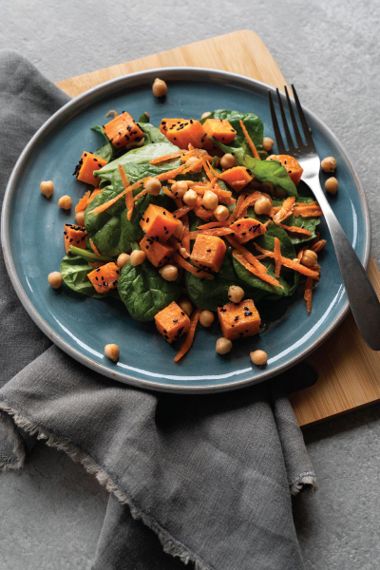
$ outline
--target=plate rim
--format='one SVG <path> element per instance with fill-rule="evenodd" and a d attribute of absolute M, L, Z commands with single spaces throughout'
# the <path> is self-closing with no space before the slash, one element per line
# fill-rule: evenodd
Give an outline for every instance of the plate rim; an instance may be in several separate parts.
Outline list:
<path fill-rule="evenodd" d="M 17 182 L 23 169 L 23 165 L 30 157 L 36 144 L 50 133 L 58 122 L 79 114 L 86 103 L 92 104 L 123 87 L 133 86 L 150 81 L 157 76 L 177 80 L 205 80 L 212 79 L 224 82 L 229 81 L 249 88 L 258 87 L 275 93 L 275 87 L 244 75 L 227 71 L 205 67 L 174 66 L 172 67 L 152 68 L 120 76 L 98 85 L 70 100 L 45 121 L 28 142 L 14 165 L 5 190 L 1 219 L 1 239 L 5 265 L 13 287 L 24 308 L 33 321 L 52 342 L 67 354 L 97 373 L 127 385 L 154 391 L 188 394 L 207 394 L 233 390 L 255 385 L 275 377 L 304 359 L 321 345 L 340 324 L 348 312 L 349 304 L 344 290 L 345 302 L 339 313 L 317 339 L 304 351 L 287 362 L 279 365 L 273 370 L 264 371 L 259 378 L 252 377 L 237 381 L 229 381 L 219 386 L 201 385 L 191 386 L 167 384 L 139 378 L 106 367 L 83 354 L 63 339 L 48 323 L 33 305 L 19 279 L 11 251 L 10 234 L 10 212 L 13 194 L 17 189 Z M 314 119 L 337 147 L 347 164 L 349 173 L 354 181 L 360 202 L 365 225 L 364 250 L 360 260 L 367 269 L 370 254 L 371 228 L 368 203 L 361 182 L 343 145 L 327 125 L 305 106 L 305 111 Z"/>

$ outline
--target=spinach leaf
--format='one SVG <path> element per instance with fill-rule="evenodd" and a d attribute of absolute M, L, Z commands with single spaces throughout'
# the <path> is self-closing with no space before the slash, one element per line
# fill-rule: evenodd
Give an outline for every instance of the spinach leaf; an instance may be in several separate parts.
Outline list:
<path fill-rule="evenodd" d="M 233 147 L 240 147 L 247 148 L 246 141 L 240 125 L 240 120 L 242 120 L 250 136 L 257 148 L 262 148 L 264 132 L 263 124 L 260 118 L 253 113 L 243 113 L 238 111 L 223 109 L 218 109 L 211 113 L 211 114 L 208 118 L 224 119 L 229 121 L 234 129 L 237 131 L 237 135 L 232 146 Z"/>
<path fill-rule="evenodd" d="M 220 306 L 228 302 L 228 290 L 229 286 L 238 282 L 238 279 L 233 267 L 231 254 L 227 253 L 220 271 L 212 281 L 200 279 L 190 273 L 186 273 L 186 287 L 188 295 L 192 302 L 199 308 L 204 309 L 215 310 Z"/>
<path fill-rule="evenodd" d="M 97 133 L 101 136 L 105 143 L 95 151 L 95 154 L 101 157 L 109 162 L 114 158 L 114 150 L 111 144 L 105 134 L 101 125 L 95 125 L 91 130 Z"/>
<path fill-rule="evenodd" d="M 91 202 L 85 210 L 85 226 L 87 231 L 90 235 L 90 237 L 104 225 L 112 216 L 117 214 L 125 208 L 125 202 L 121 199 L 108 210 L 100 214 L 92 214 L 93 209 L 116 196 L 120 191 L 119 189 L 112 186 L 108 186 L 101 191 Z"/>
<path fill-rule="evenodd" d="M 299 227 L 310 231 L 313 234 L 310 236 L 294 235 L 296 234 L 289 235 L 290 240 L 292 244 L 296 245 L 310 241 L 316 238 L 316 229 L 320 223 L 320 217 L 309 218 L 305 218 L 298 216 L 291 215 L 284 222 L 286 225 Z"/>
<path fill-rule="evenodd" d="M 73 291 L 84 295 L 93 296 L 98 296 L 87 277 L 88 273 L 93 270 L 86 260 L 79 256 L 69 256 L 65 255 L 61 262 L 60 268 L 64 284 Z"/>
<path fill-rule="evenodd" d="M 112 183 L 115 188 L 115 180 L 121 185 L 118 166 L 122 165 L 127 175 L 130 182 L 133 183 L 144 177 L 157 175 L 177 167 L 181 164 L 178 158 L 174 160 L 156 165 L 150 164 L 150 160 L 173 152 L 178 148 L 166 139 L 162 142 L 150 143 L 138 148 L 130 150 L 115 160 L 112 161 L 96 172 L 100 180 L 109 184 Z"/>
<path fill-rule="evenodd" d="M 148 122 L 142 121 L 143 122 L 138 122 L 140 128 L 144 131 L 145 139 L 144 144 L 148 144 L 162 142 L 168 142 L 168 140 L 161 132 L 158 127 L 156 127 L 147 121 Z"/>
<path fill-rule="evenodd" d="M 291 196 L 298 196 L 297 188 L 289 176 L 285 168 L 278 161 L 272 161 L 260 160 L 246 155 L 242 163 L 250 170 L 254 177 L 259 183 L 264 184 L 277 194 Z"/>
<path fill-rule="evenodd" d="M 180 288 L 177 283 L 169 282 L 162 279 L 156 269 L 151 266 L 148 262 L 144 262 L 143 264 L 135 267 L 129 264 L 125 265 L 122 269 L 118 282 L 118 291 L 121 299 L 125 305 L 131 317 L 139 321 L 152 321 L 156 313 L 178 298 L 180 294 Z"/>

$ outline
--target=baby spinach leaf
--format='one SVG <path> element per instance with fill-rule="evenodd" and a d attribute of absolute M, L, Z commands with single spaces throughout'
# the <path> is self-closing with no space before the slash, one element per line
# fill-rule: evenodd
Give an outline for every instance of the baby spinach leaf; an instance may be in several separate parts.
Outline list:
<path fill-rule="evenodd" d="M 148 144 L 162 142 L 168 142 L 168 139 L 162 134 L 160 130 L 148 121 L 146 122 L 144 121 L 140 122 L 139 120 L 139 127 L 143 130 L 145 137 L 144 144 Z"/>
<path fill-rule="evenodd" d="M 100 214 L 92 214 L 92 210 L 116 196 L 120 190 L 116 189 L 112 186 L 107 186 L 97 195 L 95 197 L 88 206 L 85 211 L 85 226 L 87 231 L 90 235 L 90 237 L 97 231 L 114 215 L 115 215 L 125 208 L 125 204 L 123 200 L 120 200 L 108 210 Z"/>
<path fill-rule="evenodd" d="M 174 160 L 156 165 L 149 164 L 151 160 L 175 151 L 178 148 L 166 139 L 162 142 L 150 143 L 138 148 L 130 150 L 115 160 L 109 163 L 99 170 L 96 173 L 101 181 L 105 181 L 109 184 L 111 183 L 115 186 L 115 180 L 121 181 L 118 171 L 118 166 L 122 165 L 127 175 L 130 182 L 133 183 L 142 178 L 149 176 L 154 176 L 180 166 L 179 158 Z"/>
<path fill-rule="evenodd" d="M 110 261 L 110 258 L 108 257 L 96 255 L 95 253 L 86 249 L 81 248 L 74 246 L 70 245 L 69 250 L 71 254 L 79 256 L 88 261 Z"/>
<path fill-rule="evenodd" d="M 281 277 L 279 280 L 283 288 L 271 285 L 263 281 L 249 272 L 233 257 L 233 265 L 241 286 L 245 289 L 247 285 L 252 288 L 254 292 L 253 295 L 254 300 L 259 300 L 269 294 L 277 298 L 289 295 L 290 288 L 287 282 Z M 264 260 L 263 263 L 267 268 L 268 274 L 274 277 L 273 263 Z"/>
<path fill-rule="evenodd" d="M 145 112 L 143 113 L 142 113 L 138 119 L 138 123 L 149 123 L 150 121 L 150 117 L 149 113 Z M 141 125 L 140 126 L 141 128 Z"/>
<path fill-rule="evenodd" d="M 94 268 L 89 265 L 87 261 L 80 256 L 71 256 L 65 255 L 61 262 L 60 269 L 64 284 L 73 291 L 84 295 L 93 296 L 97 296 L 95 291 L 87 277 L 87 274 Z"/>
<path fill-rule="evenodd" d="M 284 222 L 286 225 L 299 227 L 310 231 L 313 234 L 310 236 L 306 236 L 293 234 L 289 234 L 289 238 L 292 244 L 296 245 L 310 241 L 316 238 L 316 229 L 320 223 L 320 217 L 310 218 L 305 218 L 298 216 L 291 215 Z"/>
<path fill-rule="evenodd" d="M 169 282 L 162 279 L 156 269 L 151 266 L 147 261 L 142 264 L 135 267 L 129 264 L 124 266 L 121 271 L 118 282 L 118 291 L 121 299 L 125 305 L 131 317 L 139 321 L 152 321 L 156 313 L 178 298 L 180 294 L 180 288 L 177 283 Z"/>
<path fill-rule="evenodd" d="M 285 168 L 278 161 L 272 161 L 260 160 L 246 155 L 242 163 L 250 170 L 254 177 L 259 183 L 264 184 L 277 191 L 288 196 L 297 196 L 298 194 L 296 186 L 289 176 Z"/>

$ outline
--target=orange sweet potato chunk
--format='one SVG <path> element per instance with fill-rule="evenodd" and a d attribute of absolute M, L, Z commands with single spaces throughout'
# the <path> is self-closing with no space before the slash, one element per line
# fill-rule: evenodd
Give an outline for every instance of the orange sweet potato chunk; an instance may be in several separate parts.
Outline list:
<path fill-rule="evenodd" d="M 296 185 L 300 182 L 301 176 L 302 178 L 303 169 L 297 160 L 293 157 L 289 155 L 271 155 L 265 160 L 272 160 L 280 162 L 284 167 L 287 171 L 290 177 Z"/>
<path fill-rule="evenodd" d="M 128 148 L 132 146 L 135 146 L 142 141 L 144 137 L 144 133 L 129 113 L 123 112 L 104 125 L 103 129 L 105 134 L 113 146 L 120 148 Z"/>
<path fill-rule="evenodd" d="M 238 304 L 230 303 L 218 308 L 218 316 L 223 335 L 226 339 L 234 340 L 238 338 L 252 336 L 258 334 L 261 322 L 262 321 L 252 299 L 246 299 Z"/>
<path fill-rule="evenodd" d="M 230 186 L 236 191 L 240 191 L 251 182 L 253 178 L 247 168 L 240 166 L 236 166 L 226 170 L 220 175 L 220 179 L 221 179 Z"/>
<path fill-rule="evenodd" d="M 170 257 L 174 253 L 174 249 L 165 244 L 161 243 L 154 238 L 149 236 L 145 236 L 139 243 L 141 250 L 145 252 L 147 258 L 154 267 L 160 267 L 169 261 Z"/>
<path fill-rule="evenodd" d="M 166 241 L 173 235 L 180 225 L 180 221 L 174 218 L 171 212 L 159 206 L 152 204 L 150 204 L 144 213 L 142 219 L 141 217 L 140 225 L 145 234 L 150 237 L 158 238 L 159 240 Z"/>
<path fill-rule="evenodd" d="M 90 281 L 95 289 L 97 293 L 103 294 L 117 287 L 117 283 L 119 276 L 119 269 L 116 263 L 112 262 L 109 262 L 95 269 L 87 274 L 87 277 Z"/>
<path fill-rule="evenodd" d="M 86 242 L 87 232 L 85 228 L 81 226 L 73 224 L 64 224 L 64 244 L 66 253 L 68 253 L 70 246 L 75 246 L 81 248 L 86 248 Z"/>
<path fill-rule="evenodd" d="M 163 118 L 160 124 L 160 130 L 171 142 L 180 148 L 187 149 L 189 144 L 190 144 L 197 148 L 201 148 L 206 138 L 206 134 L 202 125 L 199 121 L 191 119 L 175 118 Z"/>
<path fill-rule="evenodd" d="M 98 170 L 104 166 L 108 162 L 100 157 L 92 153 L 88 152 L 83 152 L 79 163 L 76 169 L 75 173 L 77 180 L 89 185 L 96 186 L 98 181 L 94 175 L 94 171 Z"/>
<path fill-rule="evenodd" d="M 187 314 L 181 309 L 177 303 L 173 301 L 166 307 L 157 313 L 154 318 L 157 329 L 159 332 L 165 339 L 168 343 L 172 343 L 179 339 L 184 333 L 187 333 L 190 327 L 190 320 Z"/>
<path fill-rule="evenodd" d="M 217 140 L 223 143 L 228 144 L 232 142 L 235 138 L 237 133 L 229 121 L 224 119 L 220 119 L 210 118 L 203 123 L 203 127 L 207 135 L 208 136 Z"/>
<path fill-rule="evenodd" d="M 240 218 L 235 221 L 230 227 L 234 232 L 236 237 L 240 243 L 245 243 L 265 233 L 266 231 L 266 225 L 257 220 L 253 218 Z"/>
<path fill-rule="evenodd" d="M 191 254 L 191 260 L 200 267 L 210 269 L 215 272 L 219 271 L 223 262 L 227 247 L 224 241 L 220 237 L 208 235 L 199 234 L 196 238 Z"/>

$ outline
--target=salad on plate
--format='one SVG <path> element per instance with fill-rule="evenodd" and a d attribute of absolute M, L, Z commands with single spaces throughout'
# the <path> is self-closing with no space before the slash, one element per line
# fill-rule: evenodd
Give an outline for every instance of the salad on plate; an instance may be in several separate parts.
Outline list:
<path fill-rule="evenodd" d="M 64 224 L 64 245 L 66 253 L 61 262 L 60 271 L 62 284 L 76 293 L 96 298 L 117 297 L 126 309 L 119 317 L 152 322 L 165 341 L 173 345 L 174 362 L 180 362 L 191 348 L 198 326 L 209 327 L 218 322 L 222 333 L 215 344 L 218 354 L 227 354 L 238 339 L 259 334 L 266 326 L 275 307 L 290 309 L 293 301 L 303 294 L 307 313 L 312 310 L 313 290 L 320 277 L 318 255 L 327 242 L 319 236 L 318 228 L 322 213 L 316 201 L 301 187 L 302 168 L 293 156 L 271 154 L 273 141 L 264 135 L 263 122 L 253 112 L 219 109 L 204 113 L 200 118 L 164 117 L 158 126 L 150 123 L 148 114 L 144 112 L 137 121 L 127 112 L 111 111 L 106 123 L 92 128 L 103 139 L 98 149 L 92 152 L 84 149 L 74 174 L 85 186 L 84 192 L 75 205 L 75 223 Z M 118 345 L 107 345 L 106 356 L 116 361 L 119 357 Z M 266 354 L 255 350 L 254 364 L 266 365 Z"/>

